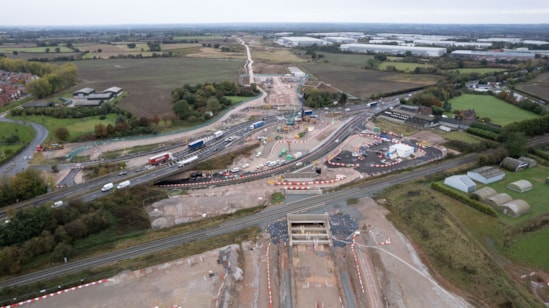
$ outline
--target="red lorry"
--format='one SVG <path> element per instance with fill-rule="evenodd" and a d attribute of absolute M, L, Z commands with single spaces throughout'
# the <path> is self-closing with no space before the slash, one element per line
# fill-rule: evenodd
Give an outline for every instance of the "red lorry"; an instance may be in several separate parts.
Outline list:
<path fill-rule="evenodd" d="M 157 165 L 173 159 L 172 153 L 168 152 L 166 152 L 150 157 L 149 160 L 149 164 L 152 165 Z"/>

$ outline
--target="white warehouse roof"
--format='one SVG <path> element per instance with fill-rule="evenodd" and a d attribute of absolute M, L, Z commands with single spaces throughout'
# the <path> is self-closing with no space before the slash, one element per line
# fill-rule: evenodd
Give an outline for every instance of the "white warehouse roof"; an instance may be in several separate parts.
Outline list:
<path fill-rule="evenodd" d="M 374 52 L 396 54 L 403 54 L 408 51 L 415 55 L 421 56 L 436 57 L 440 57 L 446 53 L 446 48 L 428 47 L 397 46 L 393 45 L 364 44 L 344 44 L 340 46 L 341 51 L 356 52 L 361 53 Z"/>

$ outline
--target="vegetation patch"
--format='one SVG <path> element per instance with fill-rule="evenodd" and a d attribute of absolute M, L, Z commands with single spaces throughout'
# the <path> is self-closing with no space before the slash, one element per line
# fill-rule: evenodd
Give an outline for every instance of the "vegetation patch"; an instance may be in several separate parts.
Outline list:
<path fill-rule="evenodd" d="M 478 118 L 489 118 L 491 122 L 503 126 L 514 122 L 518 122 L 523 120 L 537 118 L 536 114 L 523 110 L 517 107 L 502 101 L 492 96 L 486 95 L 463 94 L 453 98 L 450 101 L 454 110 L 475 110 Z"/>
<path fill-rule="evenodd" d="M 418 244 L 429 259 L 428 263 L 439 273 L 455 285 L 473 295 L 477 306 L 490 305 L 498 306 L 531 307 L 541 306 L 537 300 L 522 286 L 516 283 L 507 275 L 489 252 L 481 245 L 479 240 L 472 237 L 466 229 L 449 208 L 467 212 L 469 216 L 459 216 L 468 220 L 467 224 L 477 221 L 489 221 L 488 226 L 493 226 L 497 231 L 501 231 L 501 227 L 497 223 L 497 218 L 484 215 L 448 197 L 429 189 L 427 185 L 417 183 L 392 188 L 381 196 L 386 199 L 385 205 L 391 212 L 388 217 L 392 221 Z M 409 191 L 419 192 L 410 197 Z"/>
<path fill-rule="evenodd" d="M 21 125 L 13 123 L 0 122 L 0 163 L 9 159 L 14 156 L 27 146 L 34 138 L 36 133 L 34 129 L 30 126 Z"/>
<path fill-rule="evenodd" d="M 283 203 L 285 199 L 285 195 L 282 193 L 280 192 L 276 192 L 271 195 L 271 204 L 281 204 Z"/>

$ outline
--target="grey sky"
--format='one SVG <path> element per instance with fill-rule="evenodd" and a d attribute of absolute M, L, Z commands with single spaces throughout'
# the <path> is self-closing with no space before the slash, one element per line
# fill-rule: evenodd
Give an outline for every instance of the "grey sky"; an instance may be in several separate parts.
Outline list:
<path fill-rule="evenodd" d="M 383 1 L 363 0 L 226 0 L 100 0 L 85 1 L 64 0 L 2 0 L 0 26 L 21 25 L 95 25 L 160 24 L 216 23 L 239 22 L 352 22 L 375 23 L 459 23 L 464 24 L 501 23 L 506 24 L 529 23 L 549 23 L 549 0 L 486 0 L 482 1 L 474 0 L 387 0 Z"/>

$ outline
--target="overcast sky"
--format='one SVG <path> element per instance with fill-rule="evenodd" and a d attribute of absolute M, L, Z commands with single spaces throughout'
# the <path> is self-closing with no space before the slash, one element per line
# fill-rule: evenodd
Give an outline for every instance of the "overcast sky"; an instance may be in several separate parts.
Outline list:
<path fill-rule="evenodd" d="M 140 24 L 170 24 L 276 22 L 350 22 L 373 23 L 448 23 L 471 24 L 494 23 L 512 24 L 523 23 L 549 23 L 549 0 L 383 0 L 248 0 L 94 0 L 90 1 L 68 0 L 3 0 L 1 5 L 0 26 L 23 25 L 117 25 Z"/>

